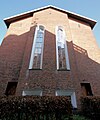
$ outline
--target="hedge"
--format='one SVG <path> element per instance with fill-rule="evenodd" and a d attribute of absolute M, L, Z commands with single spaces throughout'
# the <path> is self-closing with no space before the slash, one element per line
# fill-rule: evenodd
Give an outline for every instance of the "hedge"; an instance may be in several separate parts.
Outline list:
<path fill-rule="evenodd" d="M 67 97 L 61 96 L 63 97 L 58 96 L 54 97 L 46 96 L 39 97 L 41 96 L 11 96 L 9 97 L 0 97 L 0 120 L 67 120 L 71 119 L 72 112 L 72 108 L 71 103 L 69 98 Z"/>
<path fill-rule="evenodd" d="M 81 104 L 82 102 L 81 107 L 83 108 L 81 108 L 83 115 L 89 118 L 91 118 L 91 120 L 100 120 L 100 96 L 96 96 L 98 97 L 94 96 L 94 98 L 92 95 L 91 97 L 87 97 L 81 98 Z"/>

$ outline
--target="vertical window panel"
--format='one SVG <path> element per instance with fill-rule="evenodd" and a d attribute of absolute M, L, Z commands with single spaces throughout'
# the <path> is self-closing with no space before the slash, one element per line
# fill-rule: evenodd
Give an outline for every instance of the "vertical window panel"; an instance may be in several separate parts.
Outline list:
<path fill-rule="evenodd" d="M 42 69 L 42 62 L 43 50 L 44 36 L 44 27 L 42 26 L 38 26 L 36 29 L 35 33 L 34 42 L 32 48 L 31 56 L 30 60 L 29 69 L 33 69 L 31 68 L 36 69 Z"/>
<path fill-rule="evenodd" d="M 66 69 L 70 70 L 68 69 L 70 69 L 69 63 L 68 52 L 65 40 L 65 35 L 64 31 L 61 26 L 58 26 L 56 30 L 56 46 L 57 60 L 57 69 L 61 70 Z"/>

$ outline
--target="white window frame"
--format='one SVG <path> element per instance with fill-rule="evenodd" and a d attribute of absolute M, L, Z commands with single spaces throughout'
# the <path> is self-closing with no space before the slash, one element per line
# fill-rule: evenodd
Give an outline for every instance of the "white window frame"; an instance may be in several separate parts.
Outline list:
<path fill-rule="evenodd" d="M 73 108 L 77 108 L 77 104 L 76 99 L 75 91 L 71 90 L 57 90 L 55 93 L 56 96 L 70 96 L 71 98 L 71 103 L 73 107 Z"/>
<path fill-rule="evenodd" d="M 38 25 L 36 28 L 34 36 L 34 40 L 32 46 L 31 54 L 29 66 L 29 69 L 35 69 L 33 67 L 33 63 L 34 57 L 35 47 L 37 35 L 37 31 L 38 31 L 40 26 L 44 27 L 44 33 L 45 35 L 45 27 L 42 25 Z M 43 43 L 41 55 L 41 60 L 40 69 L 42 69 L 43 55 L 44 43 L 44 34 L 43 36 Z"/>
<path fill-rule="evenodd" d="M 42 90 L 36 89 L 34 90 L 23 90 L 22 92 L 22 96 L 42 96 Z M 38 93 L 40 94 L 36 94 L 36 92 Z"/>
<path fill-rule="evenodd" d="M 62 26 L 56 26 L 56 31 L 55 29 L 56 37 L 56 56 L 57 66 L 57 70 L 59 70 L 59 62 L 58 58 L 59 60 L 58 55 L 58 49 L 57 42 L 59 38 L 58 37 L 58 31 L 59 27 L 61 27 L 63 31 L 64 40 L 65 48 L 65 54 L 66 62 L 66 66 L 67 70 L 70 70 L 69 58 L 68 54 L 68 50 L 67 45 L 65 32 Z"/>

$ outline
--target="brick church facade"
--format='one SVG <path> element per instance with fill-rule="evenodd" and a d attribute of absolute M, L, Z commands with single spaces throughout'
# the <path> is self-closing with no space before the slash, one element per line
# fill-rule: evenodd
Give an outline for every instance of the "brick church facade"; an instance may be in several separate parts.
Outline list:
<path fill-rule="evenodd" d="M 100 96 L 100 50 L 97 44 L 94 36 L 92 30 L 96 23 L 96 21 L 88 18 L 68 11 L 52 6 L 48 6 L 46 7 L 24 13 L 19 15 L 4 19 L 4 21 L 8 28 L 7 32 L 0 48 L 0 95 L 2 96 L 6 95 L 7 96 L 11 95 L 20 96 L 30 95 L 51 96 L 71 96 L 71 102 L 74 108 L 80 107 L 80 96 Z"/>

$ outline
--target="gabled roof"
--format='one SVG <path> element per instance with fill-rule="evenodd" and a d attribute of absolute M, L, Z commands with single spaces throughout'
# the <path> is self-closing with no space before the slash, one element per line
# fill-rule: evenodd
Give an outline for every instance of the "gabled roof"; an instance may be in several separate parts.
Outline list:
<path fill-rule="evenodd" d="M 4 21 L 8 28 L 10 24 L 11 23 L 21 19 L 33 16 L 33 13 L 43 10 L 50 8 L 60 11 L 67 14 L 68 16 L 82 21 L 88 23 L 91 27 L 92 28 L 95 26 L 96 22 L 95 20 L 88 18 L 84 16 L 82 16 L 78 14 L 65 10 L 51 5 L 47 6 L 37 9 L 30 11 L 24 13 L 9 17 L 10 18 L 5 18 Z"/>

